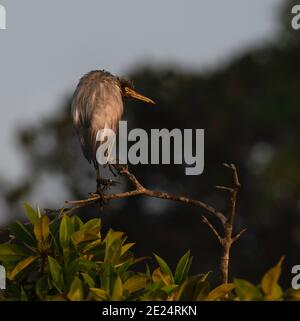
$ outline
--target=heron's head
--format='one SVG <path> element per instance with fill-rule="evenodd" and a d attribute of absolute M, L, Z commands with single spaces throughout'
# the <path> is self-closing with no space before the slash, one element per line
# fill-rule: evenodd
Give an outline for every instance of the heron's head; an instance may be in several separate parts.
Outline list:
<path fill-rule="evenodd" d="M 149 98 L 135 91 L 134 88 L 133 83 L 125 79 L 120 79 L 121 90 L 123 97 L 137 100 L 142 101 L 149 104 L 155 104 L 155 102 Z"/>

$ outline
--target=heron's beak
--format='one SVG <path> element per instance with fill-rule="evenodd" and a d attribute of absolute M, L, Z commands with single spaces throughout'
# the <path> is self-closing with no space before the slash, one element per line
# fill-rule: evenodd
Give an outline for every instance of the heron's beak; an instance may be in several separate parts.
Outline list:
<path fill-rule="evenodd" d="M 125 97 L 134 99 L 142 101 L 149 104 L 157 104 L 154 101 L 149 98 L 138 93 L 132 89 L 128 87 L 125 87 Z"/>

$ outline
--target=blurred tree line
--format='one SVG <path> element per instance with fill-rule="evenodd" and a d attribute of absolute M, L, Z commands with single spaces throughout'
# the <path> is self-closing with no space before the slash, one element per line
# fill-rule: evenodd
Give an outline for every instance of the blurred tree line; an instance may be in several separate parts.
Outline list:
<path fill-rule="evenodd" d="M 201 176 L 184 176 L 185 165 L 149 165 L 131 166 L 132 170 L 145 186 L 188 196 L 202 200 L 223 210 L 229 206 L 228 195 L 215 189 L 215 185 L 229 184 L 230 174 L 221 166 L 223 162 L 233 162 L 238 166 L 242 187 L 238 204 L 237 229 L 247 226 L 248 230 L 232 250 L 231 275 L 250 278 L 254 281 L 282 255 L 286 255 L 284 281 L 288 286 L 291 278 L 290 270 L 292 265 L 300 264 L 300 169 L 300 125 L 299 91 L 300 79 L 300 31 L 293 31 L 290 25 L 292 4 L 296 1 L 286 2 L 281 12 L 282 27 L 277 40 L 250 50 L 218 69 L 210 72 L 187 71 L 170 66 L 162 67 L 144 66 L 132 71 L 128 76 L 135 84 L 138 91 L 152 98 L 158 103 L 154 108 L 129 101 L 126 105 L 124 119 L 128 120 L 128 129 L 138 127 L 148 131 L 152 128 L 205 128 L 205 170 Z M 105 222 L 105 226 L 126 232 L 131 240 L 137 241 L 137 255 L 148 255 L 152 252 L 158 253 L 172 263 L 189 248 L 194 255 L 194 272 L 217 270 L 220 250 L 218 243 L 206 226 L 201 223 L 201 210 L 160 200 L 152 200 L 141 197 L 111 202 L 102 209 L 93 206 L 89 211 L 91 216 L 100 216 Z M 19 215 L 21 201 L 32 199 L 34 190 L 38 196 L 40 180 L 58 179 L 60 187 L 70 199 L 83 198 L 95 189 L 94 172 L 83 157 L 70 117 L 70 96 L 62 105 L 59 112 L 38 124 L 33 124 L 19 132 L 19 142 L 23 149 L 28 166 L 27 178 L 17 186 L 2 188 L 11 214 Z M 34 202 L 43 207 L 60 207 L 64 205 L 34 198 Z M 59 193 L 50 183 L 47 189 L 48 195 Z M 121 184 L 116 188 L 121 190 L 125 186 Z"/>

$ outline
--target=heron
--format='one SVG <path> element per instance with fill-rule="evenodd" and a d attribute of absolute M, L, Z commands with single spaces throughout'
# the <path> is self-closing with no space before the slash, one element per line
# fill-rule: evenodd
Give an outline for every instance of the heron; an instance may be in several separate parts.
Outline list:
<path fill-rule="evenodd" d="M 88 73 L 81 78 L 73 95 L 71 109 L 73 123 L 79 139 L 83 153 L 88 162 L 93 164 L 96 171 L 97 192 L 102 191 L 107 184 L 107 180 L 101 179 L 100 174 L 99 164 L 96 158 L 96 152 L 101 143 L 97 138 L 98 131 L 108 128 L 112 130 L 116 133 L 118 129 L 118 124 L 122 117 L 124 108 L 124 99 L 133 99 L 141 101 L 148 104 L 156 104 L 153 100 L 141 94 L 134 90 L 133 83 L 126 79 L 114 75 L 104 70 L 96 70 Z"/>

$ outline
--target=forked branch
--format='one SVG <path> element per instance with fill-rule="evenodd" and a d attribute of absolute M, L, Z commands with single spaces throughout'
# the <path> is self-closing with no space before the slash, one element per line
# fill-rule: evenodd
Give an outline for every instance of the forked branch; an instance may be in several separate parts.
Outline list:
<path fill-rule="evenodd" d="M 81 200 L 71 201 L 66 201 L 66 204 L 80 208 L 92 204 L 107 202 L 116 199 L 122 199 L 141 195 L 145 196 L 174 201 L 194 206 L 195 207 L 202 208 L 215 217 L 220 221 L 223 229 L 223 236 L 221 236 L 213 225 L 207 218 L 206 216 L 203 216 L 203 221 L 210 228 L 222 247 L 222 252 L 220 266 L 222 279 L 222 283 L 228 283 L 228 272 L 230 253 L 232 244 L 237 241 L 246 230 L 246 228 L 234 236 L 233 235 L 233 226 L 236 213 L 236 205 L 238 192 L 241 186 L 235 164 L 223 164 L 226 168 L 230 169 L 233 177 L 233 187 L 221 186 L 217 186 L 218 189 L 224 190 L 229 192 L 231 197 L 231 207 L 227 216 L 212 206 L 202 201 L 189 198 L 183 196 L 179 196 L 164 192 L 151 190 L 143 186 L 135 176 L 129 170 L 127 166 L 117 164 L 116 167 L 121 175 L 125 176 L 131 183 L 133 187 L 133 190 L 121 193 L 113 194 L 91 194 L 89 198 Z"/>
<path fill-rule="evenodd" d="M 70 205 L 74 205 L 80 207 L 88 205 L 99 202 L 103 202 L 118 199 L 126 198 L 141 195 L 173 201 L 191 205 L 197 207 L 204 209 L 214 216 L 220 220 L 222 224 L 225 224 L 226 218 L 223 213 L 222 213 L 213 207 L 201 201 L 189 198 L 183 196 L 179 196 L 164 192 L 151 190 L 143 186 L 133 174 L 129 170 L 127 166 L 117 165 L 119 170 L 120 174 L 128 178 L 134 188 L 133 190 L 121 193 L 115 194 L 92 194 L 89 198 L 81 200 L 71 201 L 66 201 L 66 204 Z"/>
<path fill-rule="evenodd" d="M 236 215 L 236 211 L 237 197 L 241 184 L 240 185 L 237 169 L 234 164 L 228 164 L 224 163 L 223 165 L 227 168 L 230 169 L 233 177 L 233 187 L 221 186 L 216 186 L 216 188 L 227 191 L 230 193 L 231 206 L 225 223 L 222 224 L 224 237 L 220 237 L 213 225 L 206 220 L 203 221 L 206 223 L 212 231 L 217 237 L 222 247 L 222 253 L 221 258 L 220 267 L 222 278 L 222 283 L 228 283 L 228 272 L 229 268 L 230 252 L 232 244 L 237 241 L 246 230 L 244 229 L 233 237 L 233 231 L 234 219 Z"/>

